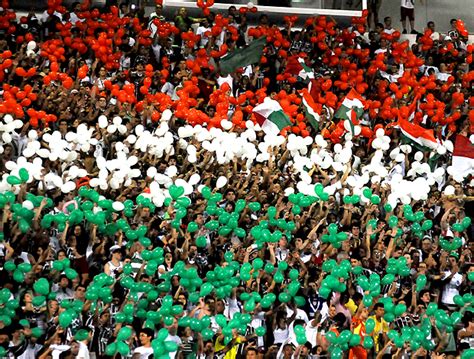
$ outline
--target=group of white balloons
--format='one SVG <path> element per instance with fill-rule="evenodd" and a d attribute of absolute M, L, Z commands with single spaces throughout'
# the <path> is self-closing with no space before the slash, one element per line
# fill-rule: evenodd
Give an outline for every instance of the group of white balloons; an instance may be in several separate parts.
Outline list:
<path fill-rule="evenodd" d="M 392 205 L 409 203 L 413 200 L 427 200 L 432 185 L 450 195 L 454 188 L 445 184 L 450 170 L 445 161 L 439 161 L 436 168 L 431 168 L 428 159 L 436 153 L 415 152 L 410 163 L 405 159 L 414 149 L 409 145 L 400 145 L 391 149 L 391 140 L 382 129 L 378 129 L 371 144 L 372 151 L 363 159 L 356 156 L 358 129 L 350 129 L 338 144 L 332 145 L 320 135 L 305 138 L 292 134 L 285 137 L 274 134 L 264 134 L 262 142 L 257 139 L 257 135 L 262 129 L 251 121 L 247 121 L 245 130 L 240 132 L 232 131 L 233 123 L 227 120 L 222 121 L 223 129 L 186 125 L 179 128 L 176 135 L 170 130 L 169 123 L 173 113 L 167 109 L 162 115 L 159 125 L 153 132 L 138 124 L 130 133 L 118 115 L 109 120 L 104 114 L 97 119 L 99 127 L 106 130 L 107 136 L 116 134 L 119 139 L 113 145 L 113 157 L 105 158 L 101 151 L 94 153 L 98 174 L 90 180 L 90 186 L 104 190 L 130 186 L 133 180 L 145 175 L 152 179 L 147 196 L 158 206 L 162 206 L 165 198 L 169 196 L 167 188 L 173 183 L 185 188 L 185 195 L 189 195 L 201 181 L 200 173 L 193 173 L 186 182 L 182 177 L 188 176 L 173 164 L 161 173 L 153 165 L 143 174 L 140 168 L 142 155 L 148 154 L 158 159 L 175 154 L 179 150 L 184 150 L 188 163 L 198 163 L 208 156 L 217 164 L 224 165 L 237 158 L 246 162 L 247 172 L 254 163 L 267 163 L 277 147 L 280 154 L 288 151 L 288 165 L 300 180 L 284 192 L 288 195 L 296 190 L 313 195 L 316 182 L 308 172 L 316 167 L 326 172 L 332 182 L 324 190 L 330 195 L 343 188 L 343 194 L 361 194 L 364 187 L 379 183 L 389 189 L 388 201 Z M 66 194 L 76 189 L 75 180 L 87 176 L 91 177 L 80 160 L 85 154 L 96 150 L 98 146 L 104 146 L 103 139 L 97 136 L 96 129 L 83 123 L 63 136 L 57 131 L 44 133 L 40 139 L 36 130 L 30 130 L 26 136 L 20 136 L 19 130 L 23 125 L 22 120 L 14 120 L 11 115 L 4 115 L 0 122 L 0 152 L 4 151 L 4 145 L 16 141 L 22 144 L 22 152 L 15 162 L 8 161 L 5 166 L 9 172 L 4 174 L 0 183 L 0 192 L 11 190 L 18 191 L 18 186 L 11 186 L 5 179 L 10 175 L 18 175 L 19 168 L 26 168 L 30 174 L 30 182 L 34 180 L 45 183 L 48 189 L 56 187 Z M 442 156 L 453 151 L 452 141 L 446 141 L 437 148 L 437 153 Z M 55 169 L 44 173 L 44 161 L 60 162 L 59 171 Z M 222 176 L 217 179 L 216 188 L 226 187 L 229 178 Z M 465 179 L 455 177 L 456 182 Z"/>

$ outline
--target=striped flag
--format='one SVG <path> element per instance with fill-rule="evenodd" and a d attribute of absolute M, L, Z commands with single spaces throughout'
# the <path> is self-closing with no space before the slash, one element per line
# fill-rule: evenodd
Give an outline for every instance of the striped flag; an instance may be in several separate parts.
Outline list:
<path fill-rule="evenodd" d="M 321 105 L 315 102 L 307 89 L 303 89 L 300 93 L 302 94 L 302 99 L 303 111 L 307 120 L 312 127 L 318 132 L 319 127 L 320 117 Z"/>
<path fill-rule="evenodd" d="M 464 178 L 470 175 L 474 175 L 474 144 L 465 136 L 461 135 L 457 135 L 455 141 L 452 159 L 452 164 L 449 173 L 453 175 L 454 178 Z"/>
<path fill-rule="evenodd" d="M 414 123 L 412 123 L 405 119 L 399 117 L 398 126 L 405 141 L 412 144 L 420 150 L 424 151 L 429 150 L 434 150 L 438 147 L 438 143 L 434 135 L 434 131 L 431 129 L 426 129 L 423 127 Z"/>
<path fill-rule="evenodd" d="M 285 68 L 285 72 L 293 75 L 297 75 L 301 80 L 305 81 L 309 79 L 314 79 L 315 77 L 313 69 L 311 67 L 307 66 L 304 59 L 295 55 L 288 57 L 287 64 Z"/>
<path fill-rule="evenodd" d="M 335 115 L 336 118 L 347 120 L 351 120 L 351 110 L 355 111 L 358 119 L 362 116 L 364 109 L 365 101 L 361 95 L 355 90 L 351 89 L 349 93 L 346 96 L 338 110 Z"/>
<path fill-rule="evenodd" d="M 258 124 L 261 126 L 264 132 L 269 133 L 277 134 L 286 127 L 291 126 L 291 122 L 288 116 L 284 112 L 278 101 L 274 100 L 269 97 L 264 98 L 264 102 L 254 107 L 253 112 Z"/>

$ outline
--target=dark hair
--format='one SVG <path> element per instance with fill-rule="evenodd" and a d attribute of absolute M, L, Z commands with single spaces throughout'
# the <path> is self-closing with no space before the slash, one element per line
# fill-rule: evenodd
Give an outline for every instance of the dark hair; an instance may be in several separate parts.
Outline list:
<path fill-rule="evenodd" d="M 390 19 L 391 21 L 391 17 L 390 16 L 386 16 L 384 19 L 384 23 L 385 22 Z"/>
<path fill-rule="evenodd" d="M 347 319 L 345 315 L 342 313 L 337 313 L 334 317 L 333 319 L 337 327 L 339 328 L 343 327 Z"/>
<path fill-rule="evenodd" d="M 150 328 L 141 328 L 139 331 L 139 333 L 143 333 L 147 336 L 153 338 L 154 336 L 154 330 Z"/>
<path fill-rule="evenodd" d="M 384 304 L 382 303 L 376 303 L 374 306 L 374 311 L 380 308 L 384 308 Z"/>
<path fill-rule="evenodd" d="M 435 25 L 434 21 L 429 21 L 427 24 L 427 26 L 428 26 L 432 25 L 430 24 Z"/>
<path fill-rule="evenodd" d="M 362 300 L 363 299 L 363 295 L 361 293 L 357 292 L 355 292 L 352 297 L 353 301 L 355 302 L 359 300 Z"/>

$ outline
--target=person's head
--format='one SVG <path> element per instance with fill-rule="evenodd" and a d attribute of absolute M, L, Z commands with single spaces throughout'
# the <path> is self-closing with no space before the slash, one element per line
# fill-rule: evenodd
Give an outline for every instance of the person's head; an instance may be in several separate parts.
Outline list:
<path fill-rule="evenodd" d="M 375 26 L 375 31 L 379 33 L 381 33 L 384 29 L 384 25 L 381 23 L 377 23 Z"/>
<path fill-rule="evenodd" d="M 99 324 L 105 326 L 109 324 L 110 324 L 110 315 L 109 311 L 105 310 L 100 314 L 99 319 Z"/>
<path fill-rule="evenodd" d="M 469 328 L 474 328 L 474 313 L 470 311 L 466 311 L 463 316 L 461 320 L 461 321 L 465 328 L 471 327 Z"/>
<path fill-rule="evenodd" d="M 358 222 L 354 222 L 352 225 L 351 229 L 351 233 L 353 237 L 358 238 L 360 234 L 360 224 Z"/>
<path fill-rule="evenodd" d="M 377 319 L 379 319 L 383 317 L 385 312 L 384 305 L 383 303 L 376 303 L 374 307 L 374 313 Z"/>
<path fill-rule="evenodd" d="M 178 14 L 178 15 L 182 17 L 186 17 L 187 16 L 187 12 L 186 8 L 183 7 L 179 9 Z"/>
<path fill-rule="evenodd" d="M 122 255 L 121 248 L 118 246 L 115 246 L 111 247 L 110 251 L 112 259 L 112 260 L 121 261 L 122 257 Z"/>
<path fill-rule="evenodd" d="M 422 241 L 422 250 L 429 253 L 430 252 L 431 252 L 432 247 L 432 243 L 430 238 L 425 236 Z"/>
<path fill-rule="evenodd" d="M 65 120 L 60 120 L 59 123 L 59 130 L 61 134 L 66 134 L 68 130 L 68 122 Z"/>
<path fill-rule="evenodd" d="M 388 16 L 384 18 L 384 23 L 386 29 L 391 28 L 392 20 L 390 16 Z"/>
<path fill-rule="evenodd" d="M 73 340 L 70 344 L 70 348 L 71 354 L 73 357 L 77 357 L 79 353 L 79 343 L 75 340 Z"/>
<path fill-rule="evenodd" d="M 283 348 L 283 354 L 285 358 L 290 358 L 292 356 L 293 352 L 293 348 L 291 344 L 285 344 Z"/>
<path fill-rule="evenodd" d="M 169 325 L 165 325 L 165 327 L 168 331 L 170 335 L 176 335 L 178 327 L 178 322 L 176 318 L 173 318 L 173 323 Z"/>
<path fill-rule="evenodd" d="M 216 314 L 223 314 L 225 310 L 225 304 L 223 300 L 222 299 L 218 299 L 215 304 Z"/>
<path fill-rule="evenodd" d="M 450 23 L 452 29 L 456 29 L 457 19 L 452 19 L 451 18 Z"/>
<path fill-rule="evenodd" d="M 457 252 L 453 251 L 451 252 L 450 253 L 448 258 L 449 262 L 449 265 L 451 269 L 457 267 L 458 267 L 459 255 Z"/>
<path fill-rule="evenodd" d="M 4 349 L 8 349 L 11 337 L 11 332 L 7 329 L 9 328 L 4 328 L 0 329 L 0 347 L 3 347 Z"/>
<path fill-rule="evenodd" d="M 85 298 L 86 287 L 84 285 L 80 284 L 76 286 L 75 291 L 74 298 L 80 300 L 84 300 Z"/>
<path fill-rule="evenodd" d="M 162 14 L 163 6 L 160 4 L 156 4 L 155 9 L 155 11 L 157 15 L 161 15 Z"/>
<path fill-rule="evenodd" d="M 73 2 L 71 7 L 72 11 L 76 13 L 81 11 L 81 6 L 80 2 Z"/>
<path fill-rule="evenodd" d="M 60 288 L 65 289 L 69 286 L 69 280 L 67 276 L 63 274 L 63 275 L 60 276 L 58 284 Z"/>
<path fill-rule="evenodd" d="M 346 316 L 342 313 L 338 313 L 334 316 L 333 320 L 335 324 L 338 329 L 343 328 L 347 320 Z"/>
<path fill-rule="evenodd" d="M 432 31 L 434 32 L 435 30 L 435 23 L 433 21 L 429 21 L 427 24 L 427 28 Z"/>
<path fill-rule="evenodd" d="M 420 300 L 422 302 L 426 305 L 428 305 L 430 303 L 431 299 L 430 291 L 428 290 L 421 290 L 419 294 Z"/>
<path fill-rule="evenodd" d="M 286 237 L 284 236 L 282 236 L 279 241 L 279 247 L 283 249 L 286 249 L 288 244 L 288 241 Z"/>
<path fill-rule="evenodd" d="M 151 341 L 153 340 L 154 333 L 153 329 L 149 328 L 141 328 L 139 334 L 139 339 L 142 346 L 144 346 L 148 347 L 151 345 Z"/>
<path fill-rule="evenodd" d="M 232 7 L 231 5 L 228 9 L 228 15 L 233 16 L 237 15 L 237 11 L 236 7 L 232 5 Z"/>
<path fill-rule="evenodd" d="M 353 297 L 351 297 L 353 301 L 356 305 L 360 305 L 360 302 L 361 304 L 363 298 L 362 294 L 358 293 L 360 292 L 356 292 L 351 296 Z"/>
<path fill-rule="evenodd" d="M 248 347 L 246 350 L 245 359 L 257 359 L 258 357 L 258 352 L 256 348 L 254 347 Z"/>

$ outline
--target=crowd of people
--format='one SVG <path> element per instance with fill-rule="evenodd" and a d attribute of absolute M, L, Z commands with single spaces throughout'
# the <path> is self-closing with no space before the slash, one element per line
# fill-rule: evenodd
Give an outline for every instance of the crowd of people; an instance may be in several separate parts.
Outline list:
<path fill-rule="evenodd" d="M 410 46 L 392 26 L 389 16 L 369 29 L 365 12 L 346 27 L 323 15 L 302 20 L 288 15 L 275 25 L 253 5 L 220 13 L 212 9 L 212 0 L 197 2 L 203 14 L 195 18 L 180 8 L 174 18 L 165 18 L 161 1 L 148 17 L 144 9 L 124 3 L 93 9 L 88 1 L 63 8 L 61 1 L 49 0 L 46 12 L 18 17 L 5 0 L 0 7 L 0 75 L 2 82 L 0 105 L 0 357 L 15 358 L 292 358 L 474 358 L 474 242 L 472 237 L 474 137 L 474 72 L 470 70 L 473 46 L 468 43 L 468 30 L 461 19 L 452 19 L 449 33 L 440 35 L 432 21 Z M 260 61 L 248 60 L 250 47 Z M 261 48 L 254 43 L 265 39 Z"/>

